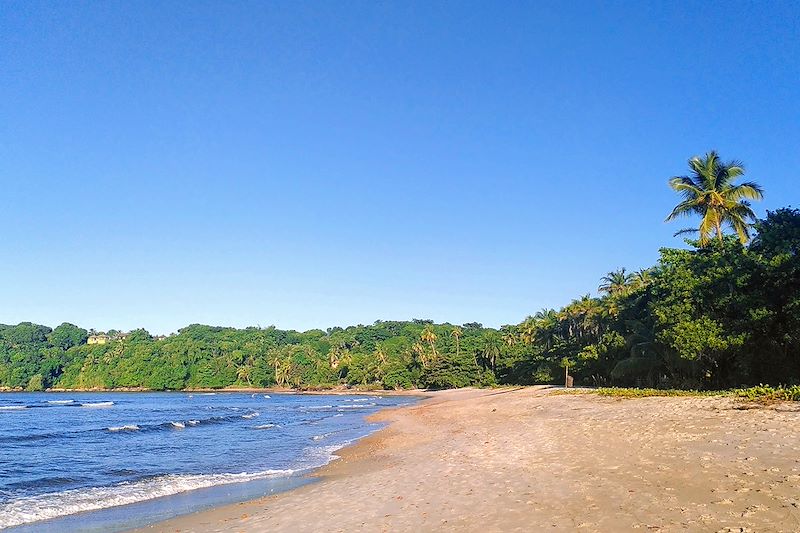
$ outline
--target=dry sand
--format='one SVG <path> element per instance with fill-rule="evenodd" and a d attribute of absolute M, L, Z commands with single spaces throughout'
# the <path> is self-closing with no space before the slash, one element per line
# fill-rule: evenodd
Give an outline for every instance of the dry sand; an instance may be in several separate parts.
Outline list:
<path fill-rule="evenodd" d="M 389 427 L 340 452 L 341 458 L 321 471 L 322 480 L 287 493 L 181 517 L 143 529 L 153 531 L 452 531 L 707 531 L 800 532 L 800 405 L 788 404 L 749 409 L 727 398 L 649 398 L 622 400 L 602 398 L 593 394 L 555 395 L 543 388 L 520 389 L 443 391 L 414 406 L 381 412 L 375 418 L 391 422 Z"/>

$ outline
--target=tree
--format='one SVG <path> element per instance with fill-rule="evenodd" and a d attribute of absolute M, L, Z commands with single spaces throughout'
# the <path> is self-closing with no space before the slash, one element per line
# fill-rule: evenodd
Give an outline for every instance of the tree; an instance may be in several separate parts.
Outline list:
<path fill-rule="evenodd" d="M 423 331 L 420 337 L 420 341 L 427 342 L 430 346 L 434 360 L 437 356 L 435 344 L 437 338 L 436 334 L 431 326 L 427 326 Z"/>
<path fill-rule="evenodd" d="M 601 278 L 601 284 L 598 289 L 601 292 L 609 295 L 613 295 L 621 293 L 625 291 L 634 279 L 633 274 L 627 273 L 625 268 L 622 268 L 608 273 Z"/>
<path fill-rule="evenodd" d="M 456 356 L 459 357 L 460 355 L 460 345 L 459 340 L 463 333 L 462 329 L 457 326 L 453 328 L 451 332 L 451 336 L 455 339 L 456 347 Z"/>
<path fill-rule="evenodd" d="M 710 151 L 704 157 L 694 156 L 688 162 L 691 171 L 690 175 L 673 177 L 669 181 L 670 187 L 682 196 L 683 200 L 675 207 L 666 220 L 671 221 L 681 216 L 698 215 L 702 218 L 698 229 L 680 230 L 676 235 L 687 232 L 699 232 L 699 244 L 706 247 L 714 234 L 722 244 L 723 226 L 728 226 L 733 229 L 743 244 L 749 240 L 751 224 L 756 218 L 747 200 L 761 200 L 763 196 L 762 188 L 756 183 L 750 181 L 735 185 L 733 180 L 745 174 L 744 166 L 739 161 L 721 162 L 716 151 Z"/>
<path fill-rule="evenodd" d="M 62 323 L 51 332 L 49 338 L 50 344 L 63 350 L 67 350 L 72 347 L 80 345 L 86 342 L 88 335 L 86 330 L 69 323 Z"/>

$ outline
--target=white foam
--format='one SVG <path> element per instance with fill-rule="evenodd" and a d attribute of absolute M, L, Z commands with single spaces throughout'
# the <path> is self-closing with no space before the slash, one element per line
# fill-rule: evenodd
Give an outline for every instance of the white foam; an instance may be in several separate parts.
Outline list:
<path fill-rule="evenodd" d="M 333 407 L 332 405 L 323 405 L 321 406 L 311 406 L 303 408 L 306 410 L 316 410 L 329 409 Z"/>
<path fill-rule="evenodd" d="M 212 486 L 279 477 L 287 477 L 296 470 L 267 470 L 260 472 L 251 473 L 200 475 L 167 475 L 140 481 L 123 483 L 111 486 L 68 490 L 63 492 L 18 498 L 0 505 L 0 529 L 82 512 L 124 505 Z"/>
<path fill-rule="evenodd" d="M 101 408 L 110 407 L 114 405 L 114 401 L 108 401 L 106 402 L 84 403 L 81 404 L 81 407 L 90 408 Z"/>
<path fill-rule="evenodd" d="M 189 420 L 188 423 L 189 425 L 194 426 L 199 424 L 201 422 L 198 420 Z"/>
<path fill-rule="evenodd" d="M 248 414 L 242 415 L 242 418 L 247 419 L 251 419 L 259 416 L 259 413 L 257 412 L 253 412 Z"/>
<path fill-rule="evenodd" d="M 136 431 L 140 429 L 139 426 L 135 425 L 125 425 L 123 426 L 109 427 L 108 430 L 112 432 L 127 431 Z"/>
<path fill-rule="evenodd" d="M 0 406 L 0 410 L 19 410 L 26 409 L 29 407 L 25 406 Z"/>
<path fill-rule="evenodd" d="M 264 429 L 270 429 L 274 427 L 277 427 L 276 424 L 264 424 L 262 425 L 254 426 L 253 429 L 263 430 Z"/>
<path fill-rule="evenodd" d="M 173 426 L 172 427 L 179 429 L 183 429 L 185 428 L 185 424 L 183 422 L 179 422 L 173 421 L 169 423 Z"/>
<path fill-rule="evenodd" d="M 272 398 L 270 396 L 265 394 L 265 395 L 262 396 L 266 399 L 268 399 Z"/>
<path fill-rule="evenodd" d="M 49 404 L 62 405 L 74 403 L 74 400 L 70 399 L 68 400 L 52 400 L 46 402 Z"/>
<path fill-rule="evenodd" d="M 314 446 L 305 448 L 304 453 L 303 462 L 306 469 L 318 468 L 327 464 L 334 460 L 340 458 L 334 453 L 338 450 L 350 444 L 351 441 L 346 441 L 338 444 L 326 446 Z"/>
<path fill-rule="evenodd" d="M 370 403 L 368 404 L 360 404 L 356 405 L 346 404 L 341 404 L 337 407 L 340 409 L 360 409 L 372 407 L 377 405 L 374 403 Z"/>

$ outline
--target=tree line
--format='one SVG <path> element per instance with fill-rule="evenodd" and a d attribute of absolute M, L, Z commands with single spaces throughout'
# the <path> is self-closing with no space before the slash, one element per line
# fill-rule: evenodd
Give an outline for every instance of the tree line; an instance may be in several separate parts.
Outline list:
<path fill-rule="evenodd" d="M 632 272 L 622 268 L 601 277 L 597 296 L 583 295 L 560 309 L 543 309 L 517 324 L 488 329 L 479 323 L 437 324 L 429 320 L 378 321 L 373 324 L 300 332 L 273 328 L 234 329 L 193 324 L 166 338 L 153 338 L 146 330 L 137 330 L 104 344 L 87 344 L 88 331 L 66 322 L 55 328 L 29 323 L 0 327 L 0 386 L 17 389 L 72 388 L 141 388 L 167 390 L 237 386 L 322 387 L 341 385 L 388 388 L 477 386 L 561 382 L 566 368 L 578 384 L 640 386 L 667 388 L 718 389 L 763 384 L 800 384 L 800 211 L 788 207 L 768 213 L 764 220 L 757 220 L 748 201 L 762 199 L 762 188 L 754 182 L 735 183 L 745 172 L 741 162 L 722 162 L 714 151 L 689 160 L 690 175 L 672 178 L 668 183 L 682 198 L 667 220 L 693 214 L 700 217 L 699 227 L 677 232 L 697 234 L 689 248 L 663 248 L 656 266 Z"/>

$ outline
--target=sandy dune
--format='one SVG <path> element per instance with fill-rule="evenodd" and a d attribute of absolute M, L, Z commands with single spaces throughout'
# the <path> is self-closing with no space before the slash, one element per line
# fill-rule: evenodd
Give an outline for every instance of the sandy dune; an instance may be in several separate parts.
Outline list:
<path fill-rule="evenodd" d="M 589 395 L 553 395 L 540 387 L 511 390 L 460 390 L 439 392 L 417 406 L 379 413 L 378 418 L 393 422 L 390 427 L 341 452 L 342 459 L 324 468 L 322 481 L 288 493 L 179 518 L 149 527 L 143 531 L 542 531 L 800 531 L 800 407 L 786 403 L 769 408 L 748 409 L 728 398 L 653 398 L 618 400 Z"/>

